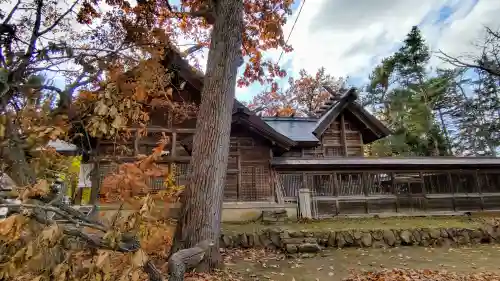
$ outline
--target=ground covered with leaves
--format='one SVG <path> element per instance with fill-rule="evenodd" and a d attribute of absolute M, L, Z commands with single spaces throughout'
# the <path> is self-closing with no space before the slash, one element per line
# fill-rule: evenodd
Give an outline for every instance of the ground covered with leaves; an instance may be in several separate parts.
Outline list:
<path fill-rule="evenodd" d="M 339 280 L 358 281 L 379 280 L 453 280 L 500 280 L 500 247 L 495 245 L 481 245 L 471 247 L 449 248 L 401 247 L 386 249 L 356 249 L 326 250 L 315 256 L 303 256 L 291 258 L 281 254 L 259 250 L 235 250 L 225 253 L 226 268 L 219 280 L 271 280 L 280 281 Z"/>

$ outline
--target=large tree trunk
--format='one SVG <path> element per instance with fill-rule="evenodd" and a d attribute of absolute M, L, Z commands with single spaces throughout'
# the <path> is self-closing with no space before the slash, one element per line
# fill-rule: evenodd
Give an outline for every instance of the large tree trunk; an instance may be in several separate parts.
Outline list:
<path fill-rule="evenodd" d="M 243 24 L 243 0 L 218 0 L 216 1 L 215 14 L 216 18 L 211 36 L 211 40 L 203 89 L 201 95 L 201 104 L 198 113 L 196 131 L 193 142 L 190 179 L 187 188 L 183 193 L 181 200 L 182 206 L 171 253 L 193 246 L 203 240 L 211 239 L 216 243 L 206 255 L 204 260 L 197 269 L 205 271 L 210 270 L 220 265 L 221 261 L 219 250 L 219 239 L 221 227 L 221 212 L 229 149 L 229 142 L 233 103 L 235 92 L 237 69 L 242 61 L 241 52 Z"/>

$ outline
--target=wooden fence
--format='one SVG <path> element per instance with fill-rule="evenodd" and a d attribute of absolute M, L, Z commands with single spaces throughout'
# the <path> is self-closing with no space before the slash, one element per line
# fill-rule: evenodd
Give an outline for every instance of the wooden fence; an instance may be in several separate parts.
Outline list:
<path fill-rule="evenodd" d="M 426 171 L 410 170 L 393 172 L 381 171 L 361 171 L 305 172 L 300 173 L 294 172 L 280 174 L 286 201 L 296 201 L 299 188 L 310 188 L 312 196 L 312 212 L 314 218 L 321 218 L 344 215 L 392 213 L 435 213 L 492 210 L 500 210 L 500 170 L 448 170 Z"/>

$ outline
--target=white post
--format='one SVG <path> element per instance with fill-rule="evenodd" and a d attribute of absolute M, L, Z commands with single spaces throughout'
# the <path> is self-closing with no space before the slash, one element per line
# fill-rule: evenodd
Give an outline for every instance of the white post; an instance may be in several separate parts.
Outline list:
<path fill-rule="evenodd" d="M 311 192 L 310 189 L 306 188 L 302 188 L 300 189 L 299 190 L 299 204 L 300 216 L 303 218 L 307 218 L 311 220 L 312 216 Z"/>

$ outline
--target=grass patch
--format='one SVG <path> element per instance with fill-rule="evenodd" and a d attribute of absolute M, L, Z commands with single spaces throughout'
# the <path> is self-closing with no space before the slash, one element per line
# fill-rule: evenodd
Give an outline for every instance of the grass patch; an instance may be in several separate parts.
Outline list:
<path fill-rule="evenodd" d="M 230 233 L 237 233 L 257 231 L 268 228 L 278 228 L 286 230 L 340 230 L 346 230 L 353 229 L 362 230 L 385 229 L 398 229 L 421 228 L 476 228 L 482 225 L 479 219 L 463 216 L 448 216 L 444 217 L 402 217 L 380 218 L 341 218 L 313 221 L 307 223 L 289 222 L 274 224 L 270 225 L 262 224 L 257 222 L 240 224 L 232 223 L 223 223 L 223 232 Z"/>

